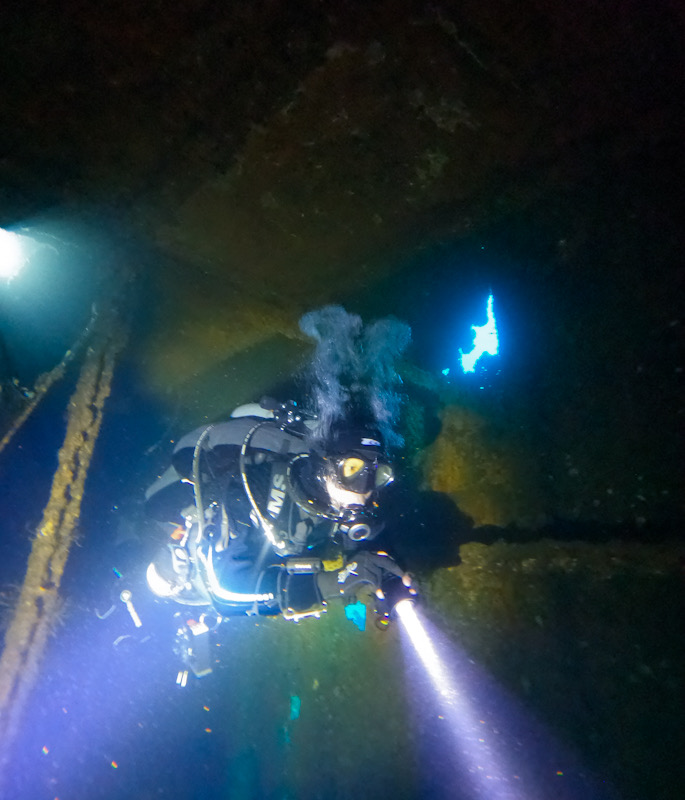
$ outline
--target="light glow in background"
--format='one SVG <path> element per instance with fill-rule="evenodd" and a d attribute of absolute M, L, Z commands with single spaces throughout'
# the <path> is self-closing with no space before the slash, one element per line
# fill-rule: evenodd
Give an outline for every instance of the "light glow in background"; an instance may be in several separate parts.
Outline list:
<path fill-rule="evenodd" d="M 473 347 L 470 352 L 464 353 L 462 349 L 459 350 L 461 363 L 464 373 L 475 371 L 475 366 L 479 359 L 486 353 L 493 356 L 497 354 L 499 349 L 499 341 L 495 317 L 493 307 L 494 299 L 491 293 L 488 298 L 486 310 L 487 318 L 485 325 L 479 326 L 471 325 L 474 335 Z"/>
<path fill-rule="evenodd" d="M 0 227 L 0 280 L 10 281 L 18 275 L 23 268 L 28 258 L 27 245 L 32 245 L 35 249 L 35 243 L 28 237 L 17 234 Z"/>

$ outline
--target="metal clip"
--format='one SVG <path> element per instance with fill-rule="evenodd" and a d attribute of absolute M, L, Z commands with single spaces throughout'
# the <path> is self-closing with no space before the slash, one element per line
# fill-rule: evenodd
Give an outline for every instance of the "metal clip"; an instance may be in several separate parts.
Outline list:
<path fill-rule="evenodd" d="M 136 627 L 142 627 L 142 622 L 132 602 L 132 592 L 127 589 L 121 592 L 120 597 L 121 601 L 125 604 L 128 611 Z"/>

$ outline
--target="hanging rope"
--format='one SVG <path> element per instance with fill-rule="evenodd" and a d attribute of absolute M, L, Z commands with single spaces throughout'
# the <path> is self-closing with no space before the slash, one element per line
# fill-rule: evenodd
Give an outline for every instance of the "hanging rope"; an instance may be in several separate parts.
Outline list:
<path fill-rule="evenodd" d="M 98 320 L 91 344 L 87 349 L 78 382 L 68 406 L 68 421 L 64 442 L 58 454 L 58 466 L 54 476 L 49 499 L 33 543 L 19 600 L 5 637 L 5 644 L 0 661 L 0 788 L 9 771 L 10 750 L 17 732 L 21 713 L 27 697 L 38 677 L 40 662 L 45 646 L 59 616 L 60 606 L 59 588 L 70 547 L 74 542 L 86 477 L 101 424 L 104 405 L 110 392 L 115 360 L 126 339 L 116 320 L 104 316 Z"/>

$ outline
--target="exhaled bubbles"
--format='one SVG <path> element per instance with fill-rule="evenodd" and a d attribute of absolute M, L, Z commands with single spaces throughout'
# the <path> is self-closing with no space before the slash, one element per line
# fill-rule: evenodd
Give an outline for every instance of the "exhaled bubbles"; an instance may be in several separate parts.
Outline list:
<path fill-rule="evenodd" d="M 384 318 L 364 327 L 360 316 L 348 312 L 340 306 L 331 305 L 305 314 L 300 321 L 301 330 L 318 343 L 310 367 L 314 400 L 319 423 L 316 435 L 326 439 L 333 423 L 344 418 L 370 418 L 378 427 L 389 445 L 401 445 L 401 437 L 392 429 L 399 413 L 400 399 L 395 389 L 399 379 L 396 369 L 396 362 L 411 341 L 411 329 L 407 324 L 392 318 Z"/>

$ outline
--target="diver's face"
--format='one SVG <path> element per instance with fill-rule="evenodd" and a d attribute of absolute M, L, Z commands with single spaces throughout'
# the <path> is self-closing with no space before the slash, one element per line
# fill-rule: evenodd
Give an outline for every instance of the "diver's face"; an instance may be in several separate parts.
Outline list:
<path fill-rule="evenodd" d="M 355 506 L 364 506 L 369 499 L 372 493 L 371 491 L 363 492 L 355 492 L 340 485 L 334 470 L 332 470 L 326 474 L 324 481 L 326 489 L 332 505 L 337 511 Z"/>
<path fill-rule="evenodd" d="M 390 484 L 394 478 L 392 467 L 387 463 L 376 458 L 364 458 L 357 454 L 352 453 L 345 456 L 327 459 L 323 480 L 332 505 L 339 510 L 356 506 L 364 506 L 374 492 Z"/>

